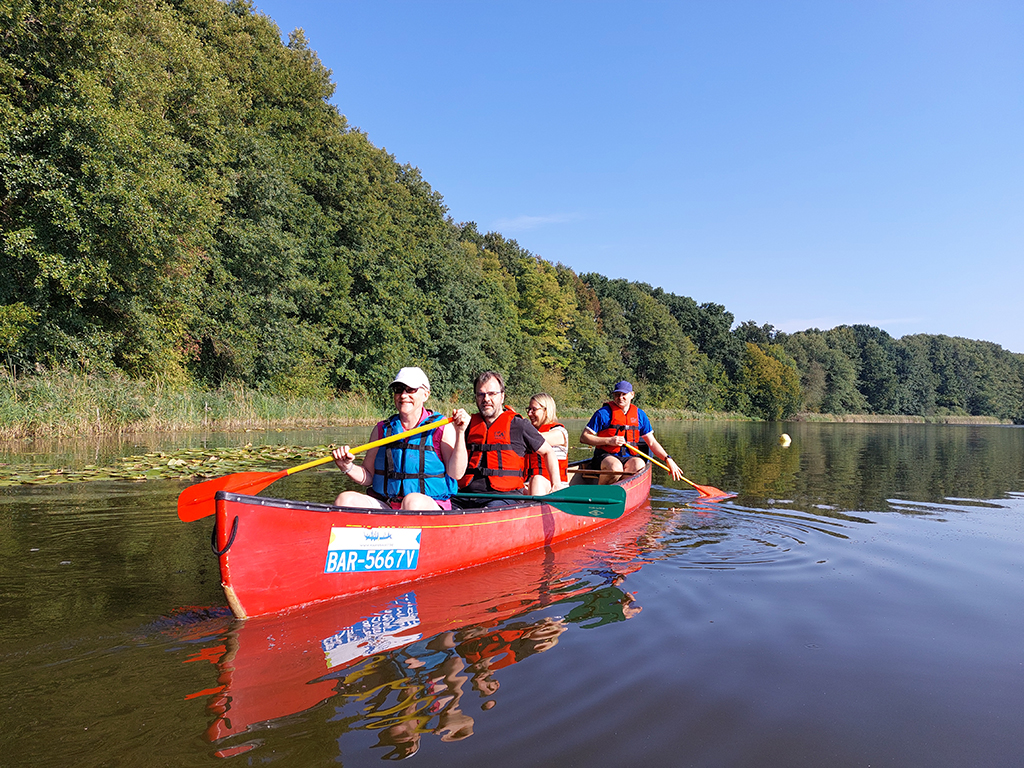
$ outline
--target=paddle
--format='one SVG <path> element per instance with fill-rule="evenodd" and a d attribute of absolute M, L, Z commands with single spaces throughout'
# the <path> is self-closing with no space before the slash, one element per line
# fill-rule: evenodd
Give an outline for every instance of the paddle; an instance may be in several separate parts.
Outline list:
<path fill-rule="evenodd" d="M 729 494 L 714 487 L 699 485 L 682 476 L 682 478 L 685 482 L 697 489 L 701 497 L 724 497 L 731 496 L 734 494 Z M 666 465 L 657 460 L 628 443 L 625 443 L 626 447 L 638 455 L 651 461 L 671 474 L 671 469 Z"/>
<path fill-rule="evenodd" d="M 546 495 L 490 494 L 466 492 L 468 493 L 456 494 L 454 498 L 469 499 L 502 499 L 512 501 L 532 501 L 546 503 L 568 514 L 591 517 L 614 519 L 621 517 L 625 510 L 626 490 L 620 486 L 610 485 L 606 486 L 570 486 Z"/>
<path fill-rule="evenodd" d="M 178 516 L 183 521 L 188 522 L 200 519 L 214 513 L 213 501 L 217 491 L 256 493 L 278 480 L 301 471 L 333 461 L 333 456 L 329 455 L 291 468 L 275 472 L 248 472 L 236 473 L 213 479 L 187 487 L 178 497 Z M 364 452 L 423 432 L 432 430 L 450 423 L 451 419 L 447 417 L 352 449 L 353 454 Z"/>

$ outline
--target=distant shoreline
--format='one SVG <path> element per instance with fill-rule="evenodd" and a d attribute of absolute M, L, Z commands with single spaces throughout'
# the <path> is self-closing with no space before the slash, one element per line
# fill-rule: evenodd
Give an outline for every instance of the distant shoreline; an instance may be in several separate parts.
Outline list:
<path fill-rule="evenodd" d="M 891 423 L 969 425 L 1013 425 L 1012 420 L 1001 420 L 995 417 L 987 416 L 955 415 L 918 416 L 912 415 L 860 414 L 841 414 L 798 413 L 785 421 L 792 422 L 827 423 L 853 423 L 876 424 Z"/>

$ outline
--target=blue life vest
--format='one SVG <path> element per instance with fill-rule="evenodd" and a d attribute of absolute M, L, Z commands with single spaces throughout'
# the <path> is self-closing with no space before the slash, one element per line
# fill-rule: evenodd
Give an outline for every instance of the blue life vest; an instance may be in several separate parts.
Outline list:
<path fill-rule="evenodd" d="M 457 491 L 457 483 L 447 473 L 444 465 L 435 449 L 433 438 L 436 430 L 430 430 L 404 439 L 378 449 L 375 457 L 372 489 L 376 494 L 391 501 L 399 500 L 409 493 L 422 493 L 436 500 L 447 500 Z M 382 436 L 386 437 L 406 431 L 400 420 L 400 416 L 396 414 L 382 424 Z M 420 425 L 443 419 L 441 414 L 426 411 Z"/>

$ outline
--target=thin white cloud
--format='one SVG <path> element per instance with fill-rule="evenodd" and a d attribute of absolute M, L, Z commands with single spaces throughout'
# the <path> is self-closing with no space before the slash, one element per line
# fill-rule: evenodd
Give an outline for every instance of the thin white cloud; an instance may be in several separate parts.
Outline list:
<path fill-rule="evenodd" d="M 519 232 L 531 230 L 554 224 L 561 224 L 579 220 L 580 216 L 576 214 L 550 214 L 539 216 L 531 216 L 525 215 L 507 219 L 501 219 L 495 222 L 494 230 L 503 233 Z"/>

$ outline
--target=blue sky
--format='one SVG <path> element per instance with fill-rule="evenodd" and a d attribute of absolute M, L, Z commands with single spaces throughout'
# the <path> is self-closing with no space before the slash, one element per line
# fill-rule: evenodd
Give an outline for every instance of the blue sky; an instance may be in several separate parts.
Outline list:
<path fill-rule="evenodd" d="M 792 331 L 859 323 L 881 327 L 894 336 L 928 332 L 988 340 L 1024 354 L 1024 2 L 877 1 L 505 2 L 255 0 L 255 8 L 275 20 L 284 36 L 300 26 L 337 83 L 333 104 L 377 146 L 421 170 L 457 221 L 476 221 L 481 231 L 497 230 L 548 261 L 663 287 L 666 291 L 724 305 L 737 318 Z"/>

